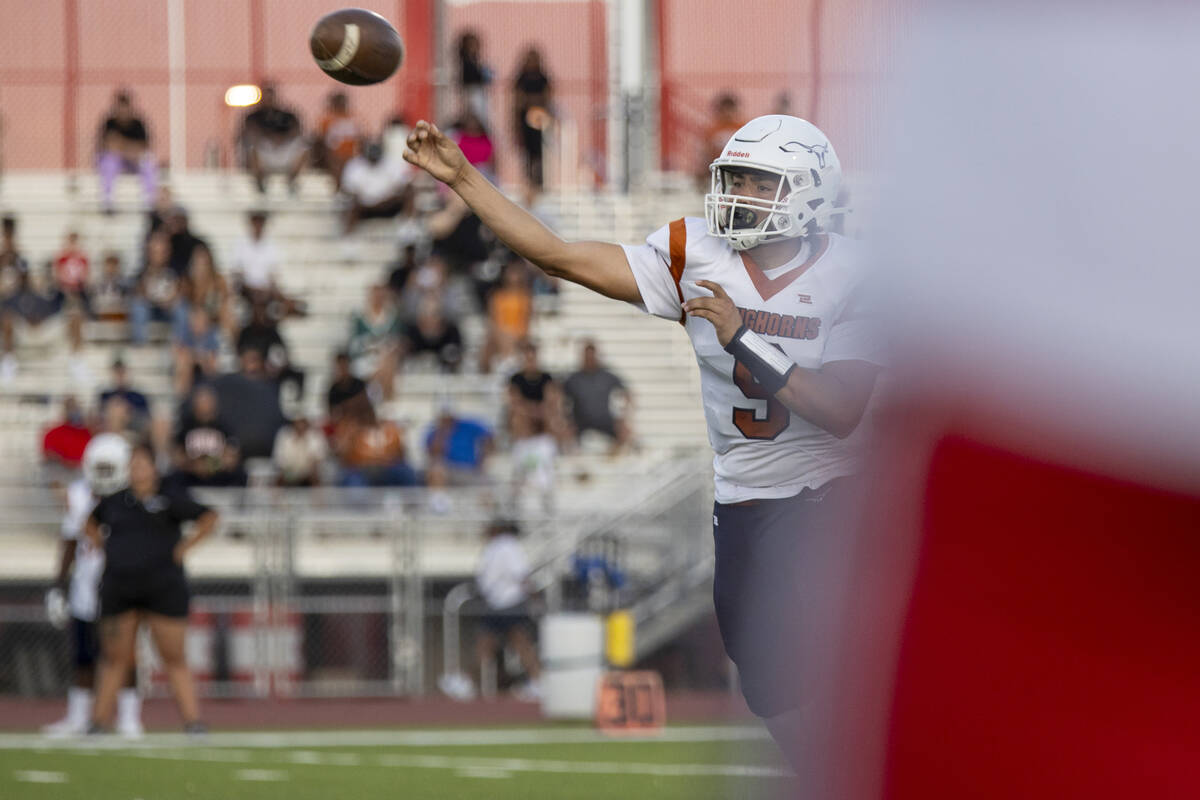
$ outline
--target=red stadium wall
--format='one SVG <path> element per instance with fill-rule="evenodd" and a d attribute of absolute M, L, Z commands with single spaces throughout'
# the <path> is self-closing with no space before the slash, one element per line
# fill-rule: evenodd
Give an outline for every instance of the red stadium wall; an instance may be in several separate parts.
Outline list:
<path fill-rule="evenodd" d="M 651 46 L 661 51 L 663 115 L 660 153 L 667 168 L 693 170 L 700 151 L 697 135 L 704 128 L 713 96 L 723 88 L 737 91 L 748 117 L 769 111 L 781 90 L 789 92 L 793 113 L 810 117 L 829 133 L 850 169 L 864 169 L 880 98 L 878 83 L 891 56 L 889 42 L 901 18 L 898 1 L 888 0 L 745 0 L 737 4 L 708 0 L 651 0 Z M 0 113 L 3 126 L 0 153 L 5 169 L 52 169 L 90 166 L 96 128 L 116 87 L 129 86 L 147 119 L 158 156 L 168 158 L 168 3 L 163 0 L 41 0 L 0 0 Z M 503 153 L 513 128 L 508 97 L 518 57 L 528 44 L 540 47 L 555 88 L 559 114 L 574 121 L 581 161 L 602 173 L 605 160 L 608 88 L 607 3 L 602 0 L 456 0 L 362 0 L 360 4 L 396 22 L 408 47 L 405 63 L 397 77 L 381 86 L 353 89 L 351 103 L 368 131 L 376 131 L 396 109 L 423 115 L 433 106 L 434 50 L 441 48 L 445 56 L 444 83 L 452 83 L 455 71 L 454 40 L 467 27 L 482 35 L 485 60 L 497 74 L 491 97 L 492 129 Z M 180 0 L 185 22 L 186 165 L 199 168 L 213 143 L 228 149 L 242 112 L 226 109 L 221 98 L 229 85 L 268 78 L 277 82 L 285 101 L 301 110 L 306 125 L 315 123 L 324 97 L 336 86 L 314 66 L 306 48 L 309 29 L 318 16 L 346 4 L 341 0 Z M 440 41 L 433 34 L 438 3 L 443 11 Z M 515 178 L 515 166 L 502 158 L 501 175 Z M 447 115 L 457 108 L 448 95 Z"/>

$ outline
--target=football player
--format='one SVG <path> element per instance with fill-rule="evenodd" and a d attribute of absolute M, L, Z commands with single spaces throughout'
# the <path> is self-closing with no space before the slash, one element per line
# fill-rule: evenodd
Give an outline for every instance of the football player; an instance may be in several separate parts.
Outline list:
<path fill-rule="evenodd" d="M 47 614 L 52 624 L 61 628 L 70 625 L 74 647 L 74 684 L 69 688 L 67 713 L 64 718 L 43 728 L 44 734 L 54 737 L 82 735 L 87 732 L 91 718 L 96 667 L 99 645 L 95 622 L 98 611 L 98 588 L 104 565 L 104 554 L 83 534 L 84 524 L 99 499 L 123 489 L 128 479 L 130 448 L 126 440 L 118 434 L 99 434 L 88 443 L 82 459 L 83 476 L 71 483 L 68 489 L 68 510 L 62 524 L 62 546 L 59 572 L 55 587 L 48 591 L 46 597 Z M 132 681 L 118 694 L 117 733 L 128 738 L 140 738 L 143 734 L 140 697 Z"/>
<path fill-rule="evenodd" d="M 737 130 L 711 165 L 711 189 L 705 197 L 705 218 L 678 219 L 650 235 L 643 246 L 623 246 L 595 241 L 566 242 L 507 199 L 467 162 L 458 148 L 432 124 L 419 122 L 410 135 L 404 157 L 453 189 L 508 246 L 553 277 L 566 279 L 685 326 L 697 356 L 715 471 L 715 605 L 725 649 L 739 668 L 743 693 L 751 709 L 764 720 L 795 765 L 799 762 L 802 704 L 810 704 L 813 673 L 830 667 L 817 654 L 828 650 L 836 620 L 826 601 L 837 589 L 837 569 L 829 562 L 844 508 L 856 506 L 853 475 L 861 468 L 855 433 L 867 407 L 882 360 L 862 298 L 864 275 L 854 242 L 831 231 L 841 184 L 841 165 L 827 137 L 811 123 L 792 116 L 770 115 L 756 118 Z"/>

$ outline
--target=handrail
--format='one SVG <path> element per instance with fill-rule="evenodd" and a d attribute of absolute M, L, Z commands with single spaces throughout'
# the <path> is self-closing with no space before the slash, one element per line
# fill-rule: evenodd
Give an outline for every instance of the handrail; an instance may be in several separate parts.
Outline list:
<path fill-rule="evenodd" d="M 540 561 L 529 571 L 534 590 L 543 590 L 556 587 L 561 574 L 561 564 L 592 538 L 608 532 L 636 515 L 644 516 L 656 513 L 654 509 L 669 508 L 696 488 L 690 481 L 708 474 L 699 468 L 699 461 L 690 457 L 683 457 L 668 466 L 669 472 L 661 483 L 652 483 L 642 487 L 636 498 L 626 504 L 623 510 L 598 520 L 573 536 L 556 537 L 543 547 Z M 447 594 L 443 602 L 443 675 L 453 675 L 461 672 L 461 645 L 460 638 L 462 607 L 470 600 L 478 596 L 474 581 L 467 581 L 454 586 Z M 558 602 L 550 602 L 549 608 L 558 608 Z"/>

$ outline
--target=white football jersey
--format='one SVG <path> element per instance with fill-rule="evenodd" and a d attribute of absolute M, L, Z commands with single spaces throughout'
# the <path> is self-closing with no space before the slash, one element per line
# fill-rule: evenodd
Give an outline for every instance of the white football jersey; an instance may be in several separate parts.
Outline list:
<path fill-rule="evenodd" d="M 814 369 L 833 361 L 859 360 L 883 364 L 877 338 L 861 307 L 860 289 L 864 276 L 856 242 L 835 234 L 809 236 L 796 259 L 765 272 L 753 262 L 753 250 L 739 253 L 722 240 L 708 235 L 704 219 L 689 218 L 666 225 L 648 237 L 645 245 L 623 247 L 640 289 L 644 311 L 683 323 L 696 351 L 710 441 L 714 450 L 715 496 L 719 503 L 734 503 L 752 499 L 788 497 L 859 470 L 861 431 L 842 440 L 789 411 L 780 401 L 768 397 L 749 373 L 720 344 L 710 321 L 683 315 L 682 301 L 712 294 L 694 283 L 700 279 L 720 284 L 741 311 L 746 326 L 783 350 L 800 367 Z"/>
<path fill-rule="evenodd" d="M 104 552 L 94 547 L 84 532 L 85 523 L 97 502 L 87 481 L 81 478 L 71 483 L 68 489 L 68 510 L 61 527 L 62 539 L 77 541 L 68 601 L 72 617 L 87 621 L 93 621 L 98 613 L 98 588 L 103 572 L 105 559 Z"/>

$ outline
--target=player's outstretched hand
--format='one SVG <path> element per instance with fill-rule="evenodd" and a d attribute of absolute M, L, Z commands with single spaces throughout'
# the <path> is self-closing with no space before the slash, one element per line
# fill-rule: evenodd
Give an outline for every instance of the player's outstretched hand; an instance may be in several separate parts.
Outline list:
<path fill-rule="evenodd" d="M 691 315 L 705 319 L 713 324 L 722 347 L 726 346 L 736 333 L 742 324 L 741 315 L 736 306 L 720 284 L 706 280 L 698 280 L 695 284 L 714 293 L 712 297 L 698 297 L 687 300 L 683 305 L 684 310 Z"/>
<path fill-rule="evenodd" d="M 421 120 L 415 126 L 407 139 L 403 157 L 408 162 L 426 171 L 435 178 L 453 188 L 465 173 L 469 165 L 459 147 L 431 123 Z"/>

